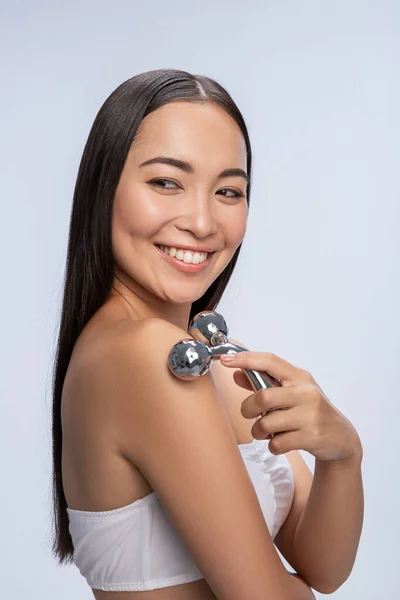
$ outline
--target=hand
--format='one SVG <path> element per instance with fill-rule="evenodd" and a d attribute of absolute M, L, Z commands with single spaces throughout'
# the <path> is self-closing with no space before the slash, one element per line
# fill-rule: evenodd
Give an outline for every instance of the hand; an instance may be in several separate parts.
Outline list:
<path fill-rule="evenodd" d="M 246 375 L 240 370 L 234 372 L 234 380 L 239 385 L 254 392 L 242 402 L 241 411 L 243 417 L 250 419 L 260 416 L 252 427 L 252 434 L 255 439 L 269 439 L 271 432 L 274 436 L 269 443 L 269 448 L 272 454 L 281 454 L 294 450 L 306 450 L 318 459 L 326 461 L 337 461 L 346 459 L 362 453 L 362 446 L 357 432 L 351 423 L 329 400 L 308 371 L 298 368 L 274 354 L 249 351 L 244 351 L 231 355 L 222 355 L 220 359 L 225 366 L 237 369 L 245 368 L 260 371 L 265 371 L 280 381 L 281 386 L 254 391 Z M 272 409 L 282 409 L 272 411 L 262 417 L 263 411 Z"/>

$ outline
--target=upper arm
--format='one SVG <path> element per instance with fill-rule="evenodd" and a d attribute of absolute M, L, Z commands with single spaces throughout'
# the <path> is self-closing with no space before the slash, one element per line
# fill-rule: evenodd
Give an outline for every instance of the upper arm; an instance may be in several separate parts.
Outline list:
<path fill-rule="evenodd" d="M 169 518 L 216 596 L 220 600 L 242 600 L 246 597 L 259 600 L 286 596 L 290 585 L 287 573 L 274 546 L 262 513 L 254 488 L 243 461 L 230 424 L 210 374 L 188 381 L 179 380 L 170 373 L 167 362 L 169 352 L 175 343 L 188 335 L 185 331 L 160 319 L 150 319 L 142 322 L 121 341 L 111 354 L 113 376 L 103 378 L 111 382 L 118 415 L 118 433 L 121 450 L 142 472 L 156 492 Z"/>

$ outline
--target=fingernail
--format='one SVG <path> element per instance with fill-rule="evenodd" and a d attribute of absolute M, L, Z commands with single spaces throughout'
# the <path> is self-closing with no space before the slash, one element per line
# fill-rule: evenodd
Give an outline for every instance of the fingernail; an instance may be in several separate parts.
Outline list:
<path fill-rule="evenodd" d="M 226 355 L 221 355 L 220 360 L 223 362 L 230 362 L 234 359 L 234 355 L 224 354 Z"/>

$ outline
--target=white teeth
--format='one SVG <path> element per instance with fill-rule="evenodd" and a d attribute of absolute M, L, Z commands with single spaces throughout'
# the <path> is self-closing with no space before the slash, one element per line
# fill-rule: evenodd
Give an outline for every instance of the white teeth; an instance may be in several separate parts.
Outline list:
<path fill-rule="evenodd" d="M 191 251 L 179 249 L 173 247 L 159 246 L 163 251 L 171 256 L 183 261 L 188 264 L 197 264 L 201 263 L 205 261 L 208 255 L 208 253 L 191 252 Z"/>

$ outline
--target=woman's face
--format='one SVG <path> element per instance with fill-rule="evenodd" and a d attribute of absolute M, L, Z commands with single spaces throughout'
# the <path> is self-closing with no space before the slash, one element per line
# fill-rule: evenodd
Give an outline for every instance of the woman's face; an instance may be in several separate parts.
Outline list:
<path fill-rule="evenodd" d="M 164 106 L 150 114 L 143 120 L 129 152 L 117 187 L 113 206 L 112 241 L 117 275 L 130 289 L 142 297 L 149 292 L 167 303 L 180 304 L 191 303 L 201 297 L 228 264 L 244 237 L 247 221 L 246 178 L 239 174 L 219 175 L 228 169 L 242 170 L 246 175 L 247 156 L 244 138 L 237 124 L 221 107 L 211 104 L 200 105 L 187 102 L 175 102 Z M 157 157 L 168 157 L 191 164 L 185 168 L 160 163 L 142 164 Z M 193 255 L 184 250 L 186 245 L 208 253 L 205 263 L 199 264 L 204 258 L 204 253 L 193 257 L 195 264 L 190 264 Z M 159 245 L 183 250 L 173 257 L 164 253 Z"/>

